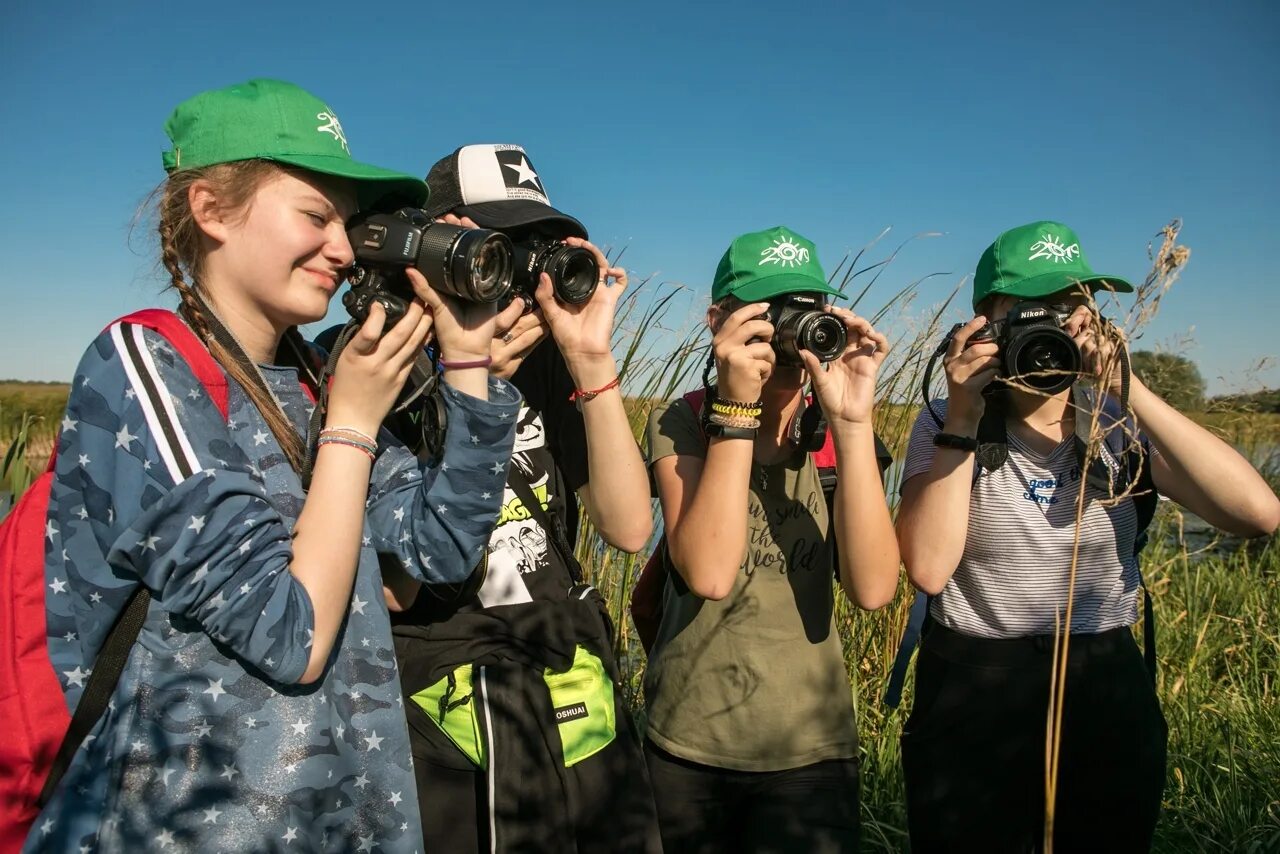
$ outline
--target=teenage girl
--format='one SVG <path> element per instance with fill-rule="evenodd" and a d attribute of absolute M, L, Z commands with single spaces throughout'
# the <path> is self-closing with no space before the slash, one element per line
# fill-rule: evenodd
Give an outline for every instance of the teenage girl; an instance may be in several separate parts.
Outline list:
<path fill-rule="evenodd" d="M 510 455 L 519 396 L 481 367 L 447 368 L 488 356 L 493 310 L 443 300 L 415 270 L 408 272 L 416 298 L 393 328 L 376 305 L 337 363 L 309 490 L 302 489 L 303 433 L 313 406 L 309 357 L 295 327 L 321 319 L 353 259 L 343 220 L 385 191 L 423 197 L 422 182 L 352 160 L 340 121 L 326 104 L 287 82 L 257 80 L 193 97 L 176 108 L 166 127 L 173 147 L 164 154 L 169 177 L 158 192 L 161 256 L 181 299 L 180 316 L 215 358 L 228 384 L 227 415 L 170 340 L 132 323 L 115 323 L 94 341 L 78 367 L 62 428 L 47 530 L 48 628 L 51 657 L 74 710 L 107 634 L 139 589 L 151 596 L 146 620 L 108 707 L 30 832 L 28 851 L 225 850 L 416 851 L 422 839 L 397 672 L 375 550 L 392 553 L 417 578 L 448 581 L 465 578 L 488 541 Z M 444 355 L 448 437 L 438 465 L 425 466 L 378 429 L 430 331 Z"/>
<path fill-rule="evenodd" d="M 820 302 L 839 293 L 828 286 L 812 243 L 783 227 L 737 237 L 717 269 L 708 317 L 718 378 L 699 414 L 683 399 L 657 408 L 649 421 L 650 458 L 665 525 L 670 570 L 661 621 L 646 671 L 647 755 L 665 850 L 679 852 L 856 852 L 858 837 L 858 738 L 852 691 L 833 615 L 835 582 L 863 609 L 877 609 L 893 599 L 899 572 L 899 556 L 881 479 L 885 455 L 871 428 L 877 371 L 888 353 L 888 341 L 865 319 L 835 307 L 826 309 L 847 326 L 848 347 L 825 367 L 807 350 L 782 365 L 771 341 L 779 333 L 765 315 L 771 304 L 800 297 Z M 811 453 L 791 440 L 808 381 L 822 406 L 834 443 L 838 476 L 833 505 L 827 505 Z"/>
<path fill-rule="evenodd" d="M 1076 438 L 1082 419 L 1093 420 L 1092 401 L 1102 403 L 1100 423 L 1116 431 L 1123 377 L 1112 351 L 1117 345 L 1090 307 L 1089 289 L 1133 290 L 1122 279 L 1094 274 L 1083 258 L 1076 235 L 1060 223 L 1038 222 L 1006 232 L 982 256 L 975 276 L 973 302 L 977 316 L 955 334 L 944 357 L 949 399 L 934 404 L 944 421 L 941 427 L 924 411 L 915 424 L 907 455 L 898 525 L 902 555 L 914 586 L 933 596 L 917 662 L 914 705 L 902 737 L 912 851 L 1037 851 L 1044 835 L 1046 739 L 1055 635 L 1065 624 L 1073 552 L 1076 564 L 1057 786 L 1054 851 L 1133 852 L 1150 848 L 1164 784 L 1167 729 L 1152 682 L 1130 630 L 1137 619 L 1138 490 L 1107 492 L 1107 480 L 1128 467 L 1127 445 L 1140 446 L 1155 489 L 1225 531 L 1249 537 L 1270 532 L 1280 523 L 1280 503 L 1257 472 L 1232 448 L 1166 404 L 1134 376 L 1127 397 L 1138 427 L 1112 450 L 1103 443 L 1099 483 Z M 999 321 L 1020 299 L 1045 302 L 1070 315 L 1063 326 L 1083 354 L 1084 378 L 1050 395 L 1014 378 L 996 398 L 983 391 L 1011 366 L 1001 364 L 999 344 L 973 337 L 990 320 Z M 975 469 L 975 451 L 985 411 L 1000 406 L 1008 456 L 995 470 Z M 1083 515 L 1077 521 L 1077 497 L 1084 488 Z M 1086 379 L 1097 389 L 1081 395 Z"/>

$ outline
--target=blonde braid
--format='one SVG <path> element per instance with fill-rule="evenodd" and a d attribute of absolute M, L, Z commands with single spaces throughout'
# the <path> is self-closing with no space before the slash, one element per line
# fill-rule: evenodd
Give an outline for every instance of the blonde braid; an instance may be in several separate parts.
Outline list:
<path fill-rule="evenodd" d="M 296 428 L 269 394 L 256 383 L 251 366 L 247 366 L 212 335 L 205 307 L 197 292 L 198 285 L 187 281 L 183 267 L 198 276 L 201 258 L 199 235 L 188 201 L 188 190 L 193 182 L 202 178 L 214 184 L 228 201 L 226 207 L 233 210 L 244 206 L 262 180 L 279 168 L 265 161 L 242 161 L 196 170 L 186 170 L 170 176 L 161 189 L 157 230 L 160 239 L 161 261 L 170 276 L 170 285 L 180 296 L 179 313 L 229 377 L 243 389 L 260 413 L 295 471 L 302 472 L 306 456 L 305 442 Z M 289 330 L 300 338 L 296 330 Z"/>

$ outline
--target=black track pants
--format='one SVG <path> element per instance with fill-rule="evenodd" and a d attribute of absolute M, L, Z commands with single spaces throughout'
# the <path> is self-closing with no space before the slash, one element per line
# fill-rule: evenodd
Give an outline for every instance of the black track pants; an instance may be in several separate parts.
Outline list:
<path fill-rule="evenodd" d="M 930 622 L 917 661 L 915 702 L 901 738 L 912 852 L 1032 852 L 1040 850 L 1044 835 L 1046 727 L 1052 663 L 1053 638 L 983 639 L 965 635 Z M 1073 636 L 1069 658 L 1057 789 L 1054 852 L 1143 852 L 1150 849 L 1165 780 L 1167 727 L 1143 659 L 1127 627 L 1098 634 Z"/>
<path fill-rule="evenodd" d="M 859 810 L 858 764 L 855 759 L 825 761 L 794 769 L 770 772 L 746 772 L 723 769 L 679 759 L 646 741 L 645 751 L 657 806 L 665 854 L 789 854 L 795 852 L 830 854 L 852 854 L 858 850 Z"/>

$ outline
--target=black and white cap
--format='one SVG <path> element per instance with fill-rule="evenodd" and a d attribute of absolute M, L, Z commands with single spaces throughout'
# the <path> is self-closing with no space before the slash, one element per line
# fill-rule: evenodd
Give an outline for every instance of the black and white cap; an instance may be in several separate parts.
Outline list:
<path fill-rule="evenodd" d="M 475 144 L 462 147 L 433 166 L 426 178 L 430 193 L 426 211 L 430 216 L 438 216 L 451 211 L 460 216 L 468 216 L 482 227 L 504 229 L 540 224 L 568 236 L 587 237 L 587 231 L 579 221 L 552 207 L 541 179 L 521 146 L 509 144 Z"/>

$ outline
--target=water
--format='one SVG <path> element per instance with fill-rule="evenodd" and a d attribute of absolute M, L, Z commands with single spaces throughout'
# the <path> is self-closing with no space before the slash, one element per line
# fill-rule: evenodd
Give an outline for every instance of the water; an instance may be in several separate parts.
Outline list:
<path fill-rule="evenodd" d="M 1168 499 L 1161 497 L 1161 507 L 1166 514 L 1171 509 L 1183 515 L 1181 542 L 1177 522 L 1172 522 L 1164 528 L 1164 543 L 1177 550 L 1184 545 L 1195 561 L 1211 557 L 1221 557 L 1236 553 L 1240 549 L 1260 550 L 1271 538 L 1246 538 L 1224 533 L 1191 512 L 1170 504 Z M 1268 474 L 1273 483 L 1280 470 L 1280 442 L 1259 442 L 1249 447 L 1235 446 L 1256 469 Z M 896 458 L 885 474 L 886 492 L 892 502 L 896 503 L 904 461 Z"/>

